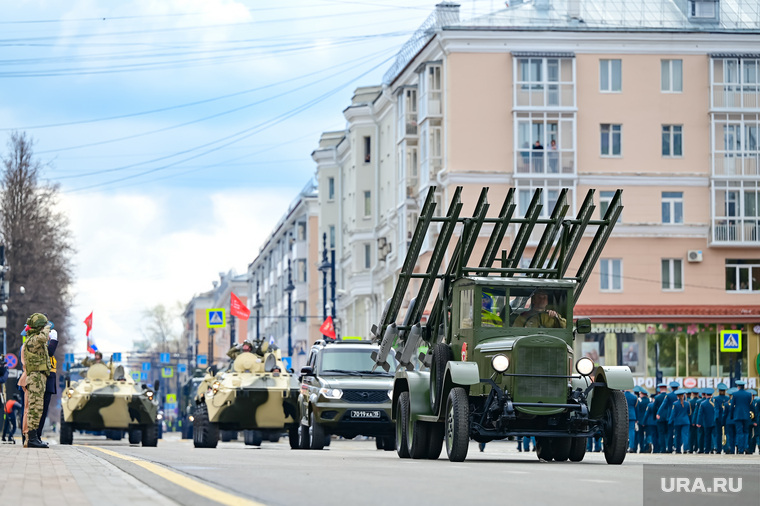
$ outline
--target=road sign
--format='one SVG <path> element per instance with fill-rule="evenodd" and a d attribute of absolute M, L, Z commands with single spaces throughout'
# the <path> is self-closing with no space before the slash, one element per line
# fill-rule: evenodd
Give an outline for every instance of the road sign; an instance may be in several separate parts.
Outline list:
<path fill-rule="evenodd" d="M 176 401 L 176 394 L 167 394 L 166 397 L 166 402 L 169 403 L 175 403 Z"/>
<path fill-rule="evenodd" d="M 177 369 L 179 373 L 185 373 L 187 370 L 187 365 L 182 363 L 181 363 L 177 365 Z"/>
<path fill-rule="evenodd" d="M 176 403 L 172 402 L 173 403 L 167 402 L 164 405 L 164 409 L 165 411 L 169 410 L 173 410 L 177 408 L 177 407 Z"/>
<path fill-rule="evenodd" d="M 140 373 L 140 380 L 143 381 L 147 381 L 148 379 L 148 374 L 147 372 L 144 372 Z"/>
<path fill-rule="evenodd" d="M 207 364 L 207 356 L 205 355 L 197 355 L 196 359 L 197 363 L 197 366 L 206 366 Z"/>
<path fill-rule="evenodd" d="M 18 360 L 15 354 L 9 352 L 6 356 L 6 366 L 10 369 L 14 369 L 18 364 Z"/>
<path fill-rule="evenodd" d="M 164 364 L 167 364 L 171 362 L 170 353 L 161 353 L 160 356 L 160 362 Z"/>
<path fill-rule="evenodd" d="M 161 374 L 163 378 L 170 378 L 174 376 L 173 371 L 174 371 L 173 367 L 163 367 L 162 370 Z"/>
<path fill-rule="evenodd" d="M 148 362 L 143 362 L 142 365 L 142 371 L 150 371 L 151 367 L 151 364 Z"/>
<path fill-rule="evenodd" d="M 120 352 L 116 352 L 112 354 L 112 358 L 114 362 L 120 362 L 122 359 L 122 355 Z"/>
<path fill-rule="evenodd" d="M 721 339 L 720 344 L 720 352 L 742 352 L 741 339 L 741 330 L 722 330 L 720 335 Z"/>
<path fill-rule="evenodd" d="M 134 381 L 140 381 L 141 377 L 141 373 L 139 372 L 133 372 L 132 371 L 131 376 Z M 146 374 L 146 378 L 147 380 L 147 376 Z"/>
<path fill-rule="evenodd" d="M 64 362 L 68 363 L 72 363 L 75 361 L 73 353 L 66 353 L 64 356 Z"/>
<path fill-rule="evenodd" d="M 213 309 L 207 309 L 206 312 L 207 328 L 218 328 L 226 326 L 225 312 L 225 308 L 215 308 Z"/>
<path fill-rule="evenodd" d="M 292 367 L 292 357 L 282 357 L 282 361 L 286 369 L 286 370 L 290 370 Z"/>

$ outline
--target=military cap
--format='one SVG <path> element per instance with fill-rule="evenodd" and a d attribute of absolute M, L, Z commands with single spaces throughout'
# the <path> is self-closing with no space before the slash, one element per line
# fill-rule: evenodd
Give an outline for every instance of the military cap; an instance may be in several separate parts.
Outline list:
<path fill-rule="evenodd" d="M 710 388 L 706 388 L 702 390 L 705 395 L 713 395 L 714 391 L 714 389 Z"/>
<path fill-rule="evenodd" d="M 634 392 L 643 393 L 647 393 L 645 389 L 639 385 L 636 385 L 633 390 Z"/>
<path fill-rule="evenodd" d="M 34 313 L 27 319 L 26 323 L 29 327 L 34 328 L 42 328 L 47 324 L 48 320 L 43 314 L 39 313 Z"/>
<path fill-rule="evenodd" d="M 689 392 L 685 389 L 678 389 L 673 392 L 677 395 L 681 395 Z"/>
<path fill-rule="evenodd" d="M 742 380 L 738 380 L 734 383 L 738 386 L 744 386 L 745 384 L 746 383 Z"/>
<path fill-rule="evenodd" d="M 680 385 L 679 383 L 675 381 L 671 381 L 669 384 L 670 387 L 672 388 L 676 388 L 676 389 L 680 387 Z"/>
<path fill-rule="evenodd" d="M 720 391 L 721 390 L 726 390 L 728 389 L 727 385 L 721 382 L 717 385 L 717 389 Z"/>
<path fill-rule="evenodd" d="M 738 389 L 738 388 L 733 387 L 729 389 L 728 388 L 727 393 L 728 395 L 732 395 L 739 390 Z"/>
<path fill-rule="evenodd" d="M 658 388 L 663 387 L 667 387 L 667 384 L 665 382 L 661 382 L 657 384 L 657 386 Z"/>
<path fill-rule="evenodd" d="M 757 391 L 754 389 L 750 389 L 746 391 L 749 392 L 751 394 L 756 396 L 757 395 Z"/>

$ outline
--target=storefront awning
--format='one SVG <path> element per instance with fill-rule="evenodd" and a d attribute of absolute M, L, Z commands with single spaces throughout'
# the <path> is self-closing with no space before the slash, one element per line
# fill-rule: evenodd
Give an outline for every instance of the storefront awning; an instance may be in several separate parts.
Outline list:
<path fill-rule="evenodd" d="M 594 322 L 621 322 L 656 323 L 760 323 L 760 306 L 697 305 L 683 306 L 666 306 L 646 305 L 624 306 L 596 305 L 577 305 L 574 310 L 574 318 L 590 318 Z"/>

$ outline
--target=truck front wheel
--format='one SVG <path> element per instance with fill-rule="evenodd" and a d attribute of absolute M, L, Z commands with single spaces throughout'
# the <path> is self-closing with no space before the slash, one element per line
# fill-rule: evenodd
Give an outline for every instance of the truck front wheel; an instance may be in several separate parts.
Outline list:
<path fill-rule="evenodd" d="M 461 462 L 465 460 L 467 454 L 469 441 L 469 403 L 466 391 L 461 387 L 453 387 L 449 394 L 446 410 L 445 433 L 445 439 L 447 454 L 450 461 L 455 462 Z"/>
<path fill-rule="evenodd" d="M 400 394 L 397 401 L 396 420 L 396 427 L 395 448 L 400 458 L 410 458 L 409 444 L 408 439 L 408 432 L 410 412 L 410 403 L 408 390 Z"/>
<path fill-rule="evenodd" d="M 628 412 L 626 400 L 622 391 L 615 390 L 610 392 L 604 418 L 604 429 L 603 438 L 605 458 L 608 464 L 619 465 L 624 461 L 628 444 Z"/>

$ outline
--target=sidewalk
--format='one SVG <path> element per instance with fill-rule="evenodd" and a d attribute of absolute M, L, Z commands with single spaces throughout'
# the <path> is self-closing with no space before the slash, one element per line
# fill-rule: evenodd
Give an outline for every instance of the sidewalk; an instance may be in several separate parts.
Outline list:
<path fill-rule="evenodd" d="M 22 504 L 26 506 L 103 505 L 171 505 L 176 504 L 141 482 L 106 461 L 75 446 L 63 446 L 55 444 L 46 438 L 50 444 L 50 449 L 24 449 L 18 439 L 17 445 L 0 445 L 0 496 L 3 504 Z"/>

